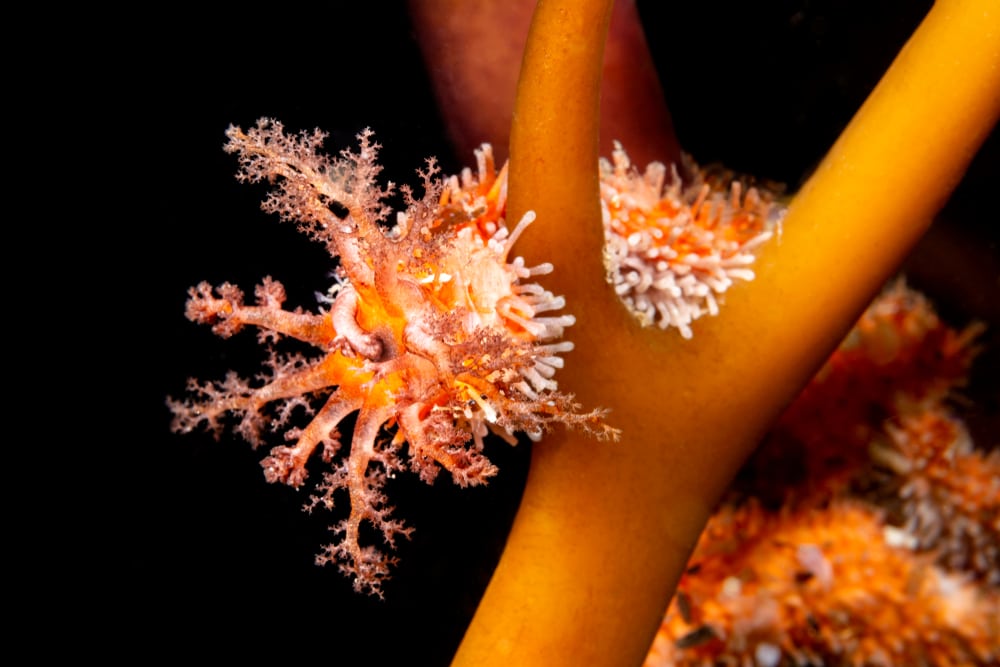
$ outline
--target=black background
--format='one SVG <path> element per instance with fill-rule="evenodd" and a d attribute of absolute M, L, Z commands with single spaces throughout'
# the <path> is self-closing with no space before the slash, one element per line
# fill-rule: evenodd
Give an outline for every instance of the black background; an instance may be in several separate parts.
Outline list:
<path fill-rule="evenodd" d="M 132 287 L 125 314 L 137 328 L 108 331 L 127 367 L 116 389 L 136 401 L 133 426 L 118 431 L 113 465 L 90 479 L 110 497 L 100 518 L 111 537 L 89 547 L 103 564 L 88 583 L 112 599 L 121 619 L 91 638 L 100 651 L 139 651 L 136 657 L 219 658 L 278 656 L 289 662 L 343 665 L 448 664 L 497 560 L 525 478 L 530 445 L 492 444 L 488 452 L 502 472 L 487 488 L 458 491 L 443 477 L 431 488 L 407 476 L 395 479 L 388 490 L 415 535 L 398 550 L 401 562 L 385 589 L 385 601 L 355 593 L 334 567 L 314 567 L 313 556 L 327 540 L 328 516 L 300 512 L 304 493 L 264 483 L 257 452 L 234 436 L 170 435 L 166 395 L 182 395 L 186 378 L 216 379 L 229 369 L 252 375 L 262 356 L 249 332 L 224 342 L 182 316 L 187 288 L 200 280 L 234 282 L 248 291 L 266 274 L 285 283 L 291 305 L 314 306 L 313 292 L 329 286 L 330 259 L 320 246 L 258 210 L 263 188 L 235 183 L 235 160 L 221 151 L 225 127 L 272 115 L 293 130 L 319 127 L 329 132 L 328 150 L 342 149 L 364 126 L 375 129 L 388 179 L 408 183 L 426 156 L 436 155 L 450 172 L 469 160 L 451 155 L 403 4 L 329 2 L 307 11 L 279 5 L 261 11 L 242 6 L 221 19 L 170 6 L 126 18 L 131 28 L 107 45 L 107 67 L 118 74 L 128 100 L 106 120 L 119 136 L 118 162 L 139 177 L 142 206 L 125 212 L 126 225 L 116 230 L 129 247 L 121 272 Z M 735 169 L 786 182 L 793 191 L 822 156 L 932 3 L 903 1 L 790 1 L 764 3 L 639 3 L 682 145 L 702 163 L 720 161 Z M 997 321 L 998 289 L 996 211 L 997 142 L 994 135 L 928 238 L 907 265 L 906 272 L 960 322 L 971 314 Z M 989 428 L 997 407 L 992 395 L 977 416 Z"/>

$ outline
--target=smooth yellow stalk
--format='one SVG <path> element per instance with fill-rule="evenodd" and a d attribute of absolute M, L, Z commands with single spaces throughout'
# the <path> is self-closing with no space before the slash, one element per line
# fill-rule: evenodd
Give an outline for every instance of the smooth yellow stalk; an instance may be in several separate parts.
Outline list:
<path fill-rule="evenodd" d="M 639 328 L 604 283 L 596 169 L 600 62 L 611 0 L 540 0 L 524 56 L 511 140 L 510 220 L 533 208 L 539 216 L 517 247 L 531 261 L 551 260 L 558 268 L 546 285 L 565 296 L 578 320 L 568 336 L 577 344 L 558 380 L 586 406 L 611 407 L 610 421 L 625 431 L 619 443 L 595 442 L 578 433 L 554 432 L 535 448 L 527 488 L 505 552 L 453 664 L 483 666 L 640 665 L 693 544 L 719 495 L 766 428 L 806 382 L 929 223 L 1000 114 L 1000 7 L 995 0 L 950 0 L 938 2 L 792 206 L 780 237 L 761 253 L 754 282 L 729 290 L 721 315 L 694 322 L 694 340 L 686 341 L 674 332 Z"/>

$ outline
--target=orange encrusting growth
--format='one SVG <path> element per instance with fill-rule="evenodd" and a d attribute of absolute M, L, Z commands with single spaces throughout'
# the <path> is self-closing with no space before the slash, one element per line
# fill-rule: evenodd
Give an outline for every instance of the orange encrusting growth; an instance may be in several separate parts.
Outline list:
<path fill-rule="evenodd" d="M 214 291 L 206 282 L 191 289 L 186 315 L 226 338 L 248 325 L 260 328 L 262 343 L 290 337 L 311 345 L 321 353 L 311 360 L 300 354 L 282 356 L 270 348 L 269 374 L 259 381 L 244 381 L 232 373 L 221 383 L 189 383 L 194 399 L 170 402 L 176 431 L 187 432 L 203 425 L 219 433 L 226 413 L 238 416 L 237 431 L 257 447 L 270 431 L 282 431 L 290 444 L 273 446 L 262 463 L 267 480 L 299 487 L 307 480 L 306 462 L 317 452 L 334 470 L 325 474 L 306 508 L 334 506 L 334 496 L 346 489 L 350 503 L 350 515 L 332 528 L 336 538 L 317 558 L 320 563 L 336 561 L 358 589 L 378 594 L 394 559 L 381 551 L 412 531 L 393 516 L 382 487 L 388 477 L 409 467 L 430 483 L 442 467 L 462 486 L 482 483 L 497 472 L 484 453 L 484 438 L 491 430 L 512 443 L 517 431 L 536 439 L 555 422 L 576 426 L 603 438 L 618 435 L 603 423 L 601 410 L 581 414 L 571 395 L 560 393 L 554 377 L 572 343 L 560 339 L 574 317 L 559 313 L 565 301 L 529 279 L 552 272 L 551 264 L 528 267 L 521 257 L 509 258 L 512 241 L 535 219 L 532 213 L 522 216 L 513 231 L 505 226 L 506 169 L 496 170 L 488 144 L 477 152 L 478 169 L 441 179 L 432 160 L 420 174 L 424 192 L 421 198 L 402 187 L 406 207 L 389 226 L 386 199 L 393 187 L 378 186 L 377 149 L 368 131 L 359 134 L 360 149 L 333 160 L 320 153 L 323 133 L 287 135 L 279 122 L 263 119 L 248 131 L 230 127 L 227 151 L 238 154 L 241 180 L 273 182 L 274 187 L 263 208 L 293 222 L 327 247 L 339 261 L 327 312 L 286 311 L 283 286 L 268 277 L 256 291 L 256 305 L 244 305 L 241 291 L 226 283 Z M 337 426 L 352 413 L 358 413 L 347 456 L 339 458 L 342 441 Z M 383 544 L 366 543 L 362 530 L 368 523 Z M 304 427 L 294 426 L 304 412 L 312 417 Z M 347 214 L 337 214 L 329 204 L 337 203 Z"/>
<path fill-rule="evenodd" d="M 818 495 L 842 491 L 869 462 L 869 448 L 885 421 L 899 419 L 908 412 L 907 406 L 924 407 L 942 402 L 964 386 L 972 362 L 978 350 L 975 341 L 984 328 L 975 322 L 958 331 L 941 320 L 924 296 L 908 287 L 900 278 L 885 290 L 866 310 L 846 338 L 790 406 L 749 461 L 754 473 L 748 479 L 761 481 L 753 492 L 775 497 L 786 492 L 791 483 Z M 791 449 L 789 441 L 801 444 Z M 798 484 L 804 476 L 810 483 Z"/>
<path fill-rule="evenodd" d="M 942 406 L 903 403 L 896 418 L 886 424 L 884 437 L 872 444 L 872 458 L 889 476 L 891 497 L 898 516 L 893 519 L 911 535 L 916 548 L 933 554 L 939 565 L 996 591 L 1000 588 L 1000 448 L 984 449 L 975 447 L 964 425 Z M 1000 604 L 993 608 L 993 617 L 1000 619 Z M 999 631 L 993 638 L 1000 643 Z"/>
<path fill-rule="evenodd" d="M 789 664 L 828 665 L 988 665 L 997 657 L 999 590 L 980 588 L 963 577 L 934 567 L 930 557 L 889 542 L 885 523 L 877 510 L 850 501 L 837 501 L 822 512 L 812 508 L 770 514 L 753 503 L 736 508 L 727 507 L 714 516 L 703 534 L 644 667 L 690 667 L 720 664 L 750 664 L 767 667 Z"/>
<path fill-rule="evenodd" d="M 828 362 L 791 406 L 752 457 L 700 538 L 646 662 L 647 667 L 723 664 L 987 665 L 1000 656 L 1000 587 L 1000 450 L 976 448 L 949 400 L 964 385 L 976 350 L 973 344 L 978 325 L 958 331 L 941 322 L 925 298 L 897 281 L 874 301 Z"/>

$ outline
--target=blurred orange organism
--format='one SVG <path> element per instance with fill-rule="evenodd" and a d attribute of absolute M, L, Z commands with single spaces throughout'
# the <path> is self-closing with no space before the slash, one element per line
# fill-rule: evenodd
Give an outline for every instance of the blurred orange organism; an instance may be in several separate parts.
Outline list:
<path fill-rule="evenodd" d="M 987 665 L 1000 658 L 1000 449 L 975 447 L 954 400 L 966 382 L 982 326 L 976 322 L 959 331 L 942 322 L 926 298 L 897 279 L 870 305 L 849 335 L 779 421 L 745 467 L 701 537 L 647 659 L 647 667 L 719 664 L 898 665 L 902 664 Z"/>
<path fill-rule="evenodd" d="M 807 508 L 770 513 L 752 501 L 740 507 L 727 506 L 712 518 L 698 545 L 645 664 L 649 667 L 729 664 L 774 667 L 781 665 L 985 665 L 998 656 L 996 612 L 1000 594 L 996 589 L 982 589 L 961 575 L 932 566 L 931 558 L 885 539 L 888 530 L 878 511 L 855 502 L 840 500 L 823 509 Z"/>

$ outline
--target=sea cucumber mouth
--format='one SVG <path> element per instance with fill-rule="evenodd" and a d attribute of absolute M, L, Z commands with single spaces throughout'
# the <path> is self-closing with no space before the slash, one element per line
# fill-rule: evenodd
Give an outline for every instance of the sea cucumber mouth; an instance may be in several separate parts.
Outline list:
<path fill-rule="evenodd" d="M 370 361 L 377 363 L 383 363 L 399 357 L 401 353 L 390 328 L 386 327 L 379 327 L 367 332 L 379 345 L 379 354 L 370 358 Z"/>

